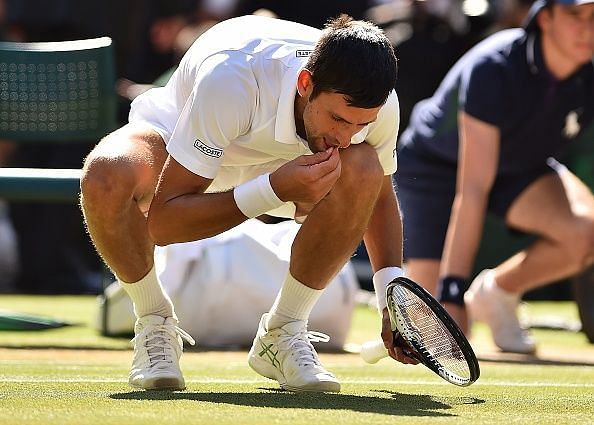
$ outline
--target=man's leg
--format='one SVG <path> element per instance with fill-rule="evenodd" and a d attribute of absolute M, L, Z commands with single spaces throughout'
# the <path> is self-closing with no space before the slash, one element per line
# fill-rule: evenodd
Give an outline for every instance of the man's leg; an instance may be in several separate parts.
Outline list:
<path fill-rule="evenodd" d="M 131 385 L 143 388 L 164 388 L 183 389 L 185 384 L 178 365 L 181 347 L 172 303 L 163 290 L 156 276 L 153 258 L 154 246 L 149 237 L 145 215 L 151 201 L 160 171 L 167 155 L 162 138 L 154 130 L 127 125 L 102 139 L 85 160 L 81 182 L 81 205 L 89 233 L 98 252 L 115 274 L 122 286 L 131 297 L 138 318 L 135 328 L 135 354 L 130 380 Z"/>
<path fill-rule="evenodd" d="M 331 192 L 309 212 L 293 243 L 289 272 L 270 313 L 263 317 L 249 356 L 249 364 L 260 374 L 279 381 L 283 388 L 296 391 L 339 391 L 340 386 L 336 378 L 322 367 L 306 333 L 307 320 L 312 309 L 325 287 L 351 256 L 362 239 L 378 197 L 383 178 L 383 172 L 373 148 L 366 144 L 352 146 L 340 152 L 342 165 L 341 175 Z"/>
<path fill-rule="evenodd" d="M 572 275 L 582 270 L 594 261 L 594 198 L 586 185 L 567 169 L 563 169 L 557 174 L 552 174 L 542 177 L 526 189 L 512 205 L 507 217 L 508 224 L 514 228 L 542 236 L 539 240 L 525 250 L 515 255 L 494 270 L 498 286 L 510 292 L 524 292 Z"/>
<path fill-rule="evenodd" d="M 489 273 L 482 273 L 475 281 L 466 295 L 466 299 L 473 315 L 485 319 L 492 329 L 497 345 L 507 351 L 529 352 L 534 350 L 534 345 L 530 338 L 520 331 L 514 309 L 519 299 L 524 292 L 572 275 L 590 265 L 594 260 L 594 198 L 588 188 L 574 175 L 563 167 L 559 172 L 542 176 L 528 187 L 513 203 L 506 217 L 507 223 L 512 227 L 541 237 L 526 249 L 516 254 L 498 266 Z M 499 310 L 490 314 L 490 306 Z M 494 297 L 498 299 L 498 303 L 493 302 Z"/>
<path fill-rule="evenodd" d="M 85 160 L 81 182 L 81 204 L 87 227 L 98 252 L 118 277 L 127 282 L 136 282 L 145 276 L 152 267 L 154 246 L 149 239 L 144 212 L 148 210 L 162 165 L 166 157 L 165 146 L 160 136 L 152 130 L 137 128 L 127 125 L 122 128 L 106 136 L 93 150 Z"/>

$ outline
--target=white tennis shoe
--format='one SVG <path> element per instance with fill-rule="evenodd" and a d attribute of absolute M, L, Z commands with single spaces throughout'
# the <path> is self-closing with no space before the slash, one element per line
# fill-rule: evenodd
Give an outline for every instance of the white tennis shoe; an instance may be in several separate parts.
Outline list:
<path fill-rule="evenodd" d="M 340 392 L 340 384 L 334 375 L 327 371 L 321 364 L 317 354 L 311 342 L 327 342 L 330 338 L 324 334 L 316 332 L 307 332 L 305 321 L 297 321 L 288 323 L 280 328 L 268 330 L 267 326 L 268 314 L 264 314 L 260 322 L 258 331 L 248 356 L 248 362 L 251 368 L 259 374 L 265 377 L 276 380 L 284 390 L 299 392 Z"/>
<path fill-rule="evenodd" d="M 503 351 L 516 353 L 531 354 L 536 351 L 536 345 L 534 340 L 527 330 L 522 327 L 517 315 L 517 309 L 520 299 L 519 294 L 510 293 L 498 287 L 493 279 L 492 270 L 486 269 L 477 275 L 464 297 L 465 304 L 472 319 L 485 322 L 491 330 L 495 344 Z"/>
<path fill-rule="evenodd" d="M 157 315 L 148 315 L 137 319 L 135 326 L 135 336 L 132 341 L 134 345 L 134 357 L 129 377 L 129 384 L 134 387 L 149 390 L 185 390 L 185 382 L 179 366 L 179 359 L 183 350 L 183 338 L 193 346 L 195 342 L 191 336 L 177 326 L 177 320 L 172 317 L 165 318 Z"/>

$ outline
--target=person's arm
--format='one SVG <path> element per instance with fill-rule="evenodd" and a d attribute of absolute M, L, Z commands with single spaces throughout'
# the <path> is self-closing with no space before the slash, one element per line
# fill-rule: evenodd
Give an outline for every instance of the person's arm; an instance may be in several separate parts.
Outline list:
<path fill-rule="evenodd" d="M 374 273 L 390 267 L 402 267 L 402 226 L 400 212 L 394 191 L 391 175 L 386 175 L 384 180 L 366 232 L 364 236 L 364 241 Z M 386 307 L 381 310 L 382 320 L 382 330 L 381 335 L 391 357 L 400 362 L 414 364 L 419 362 L 404 355 L 400 346 L 395 348 L 389 315 Z"/>
<path fill-rule="evenodd" d="M 456 192 L 445 242 L 440 273 L 441 277 L 448 276 L 469 277 L 481 238 L 489 194 L 497 173 L 500 144 L 500 135 L 497 127 L 475 118 L 461 111 L 459 117 L 459 135 L 460 139 L 459 158 Z"/>
<path fill-rule="evenodd" d="M 169 156 L 164 166 L 148 216 L 149 232 L 153 241 L 158 245 L 164 245 L 201 239 L 216 235 L 241 223 L 247 219 L 237 203 L 234 191 L 214 193 L 205 193 L 212 180 L 193 173 L 177 162 L 173 157 Z M 270 175 L 270 187 L 281 201 L 294 201 L 317 203 L 329 192 L 340 175 L 340 160 L 337 148 L 328 151 L 301 156 L 279 168 Z"/>

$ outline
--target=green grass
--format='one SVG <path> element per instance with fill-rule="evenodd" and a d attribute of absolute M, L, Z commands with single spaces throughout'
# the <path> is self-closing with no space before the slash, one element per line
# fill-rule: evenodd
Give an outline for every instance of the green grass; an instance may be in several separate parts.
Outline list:
<path fill-rule="evenodd" d="M 40 297 L 0 296 L 0 308 L 47 315 L 81 325 L 45 331 L 0 332 L 0 425 L 44 424 L 289 424 L 293 425 L 308 424 L 376 424 L 397 421 L 401 423 L 544 424 L 592 424 L 594 416 L 594 366 L 586 365 L 594 360 L 594 350 L 582 334 L 562 331 L 538 330 L 534 333 L 549 364 L 543 365 L 531 359 L 527 362 L 481 361 L 481 379 L 470 387 L 460 388 L 446 383 L 422 366 L 406 366 L 384 359 L 376 365 L 366 365 L 354 354 L 321 354 L 322 361 L 342 381 L 342 392 L 338 394 L 296 394 L 277 391 L 277 384 L 252 372 L 246 364 L 246 352 L 187 352 L 181 360 L 188 386 L 187 391 L 170 393 L 135 391 L 127 386 L 126 377 L 131 357 L 128 340 L 101 337 L 93 330 L 96 303 L 92 297 Z M 349 342 L 359 343 L 374 337 L 379 324 L 375 312 L 365 308 L 357 308 Z M 572 303 L 531 303 L 529 309 L 530 316 L 554 313 L 570 319 L 578 317 Z M 480 358 L 482 350 L 489 351 L 488 331 L 480 326 L 475 326 L 473 340 Z M 564 364 L 564 352 L 584 360 Z"/>

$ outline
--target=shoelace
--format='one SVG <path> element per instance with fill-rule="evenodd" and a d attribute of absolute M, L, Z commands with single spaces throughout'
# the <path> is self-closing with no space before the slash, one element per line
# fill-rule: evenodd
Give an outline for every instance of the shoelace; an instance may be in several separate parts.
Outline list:
<path fill-rule="evenodd" d="M 191 345 L 195 345 L 195 341 L 186 331 L 176 326 L 166 325 L 153 325 L 145 327 L 141 333 L 132 339 L 133 343 L 146 338 L 145 347 L 151 365 L 159 368 L 163 368 L 170 364 L 171 360 L 166 354 L 166 349 L 170 350 L 178 344 L 177 337 L 180 337 Z M 168 345 L 167 341 L 173 339 L 174 341 Z"/>
<path fill-rule="evenodd" d="M 311 342 L 329 342 L 330 338 L 329 336 L 323 333 L 314 331 L 303 331 L 295 334 L 286 334 L 283 339 L 281 336 L 282 342 L 287 344 L 287 345 L 291 351 L 292 355 L 299 354 L 298 361 L 299 366 L 317 366 L 321 365 L 316 352 Z"/>

